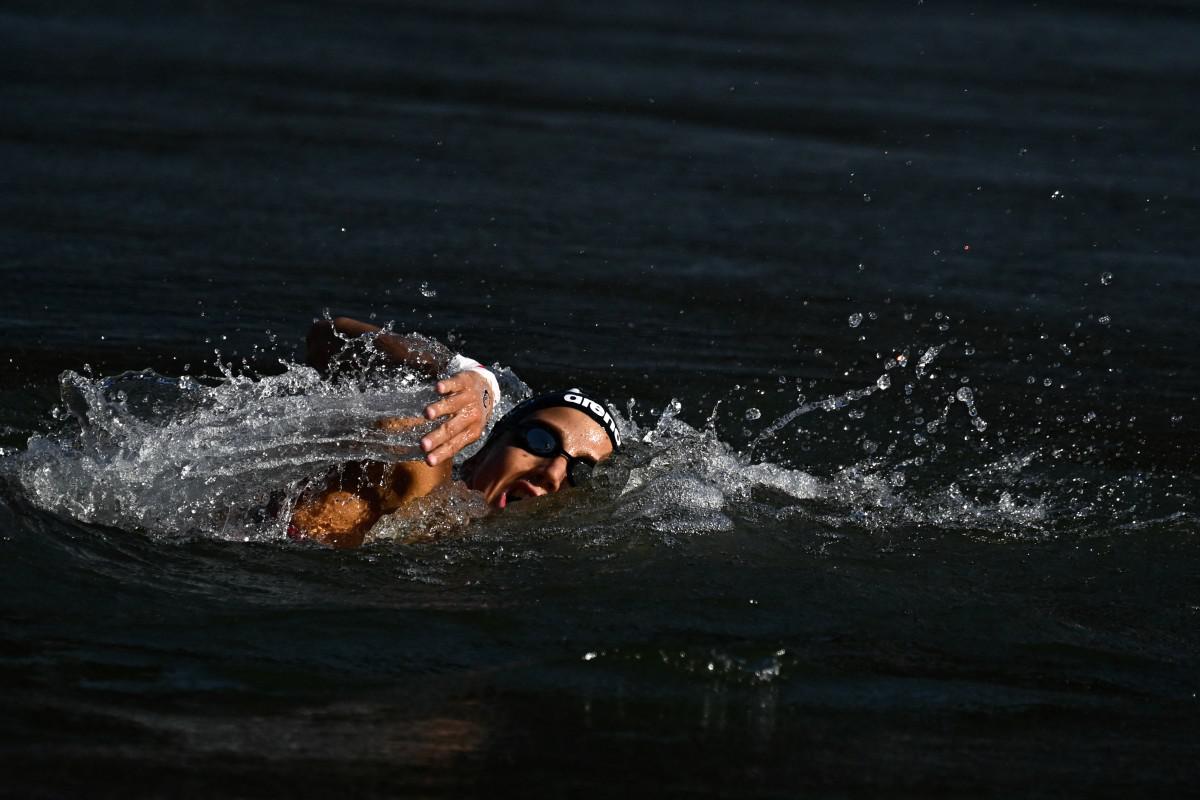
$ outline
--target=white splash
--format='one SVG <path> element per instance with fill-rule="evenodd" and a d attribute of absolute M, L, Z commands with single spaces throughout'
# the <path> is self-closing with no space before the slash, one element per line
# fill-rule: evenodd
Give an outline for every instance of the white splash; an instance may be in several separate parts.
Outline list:
<path fill-rule="evenodd" d="M 145 371 L 97 379 L 66 371 L 60 378 L 63 406 L 56 411 L 63 428 L 53 435 L 32 437 L 27 449 L 0 465 L 36 506 L 73 519 L 159 535 L 201 535 L 233 539 L 271 538 L 281 534 L 302 483 L 348 461 L 367 459 L 395 461 L 422 457 L 417 442 L 435 423 L 424 423 L 400 434 L 378 430 L 377 421 L 384 417 L 414 417 L 437 396 L 426 380 L 401 372 L 359 380 L 326 381 L 311 367 L 287 364 L 282 375 L 255 378 L 227 374 L 210 383 L 188 377 L 172 378 Z"/>

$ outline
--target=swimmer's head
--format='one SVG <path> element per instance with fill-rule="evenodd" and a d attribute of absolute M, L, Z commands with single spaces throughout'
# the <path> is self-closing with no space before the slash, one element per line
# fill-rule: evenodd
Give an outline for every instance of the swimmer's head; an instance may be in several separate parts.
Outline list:
<path fill-rule="evenodd" d="M 483 492 L 489 504 L 503 509 L 509 502 L 556 492 L 564 488 L 586 482 L 593 466 L 611 455 L 621 444 L 621 436 L 615 417 L 607 405 L 580 389 L 570 389 L 543 394 L 523 402 L 498 421 L 483 448 L 465 464 L 466 483 L 470 488 Z"/>

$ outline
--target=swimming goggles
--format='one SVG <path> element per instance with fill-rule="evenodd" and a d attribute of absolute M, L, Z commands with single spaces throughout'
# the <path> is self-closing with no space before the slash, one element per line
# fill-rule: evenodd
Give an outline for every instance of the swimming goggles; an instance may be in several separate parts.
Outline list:
<path fill-rule="evenodd" d="M 538 457 L 552 458 L 562 455 L 567 461 L 567 478 L 570 486 L 579 486 L 585 484 L 590 480 L 595 463 L 591 458 L 573 456 L 563 448 L 561 439 L 556 431 L 536 422 L 519 424 L 515 429 L 512 444 Z"/>

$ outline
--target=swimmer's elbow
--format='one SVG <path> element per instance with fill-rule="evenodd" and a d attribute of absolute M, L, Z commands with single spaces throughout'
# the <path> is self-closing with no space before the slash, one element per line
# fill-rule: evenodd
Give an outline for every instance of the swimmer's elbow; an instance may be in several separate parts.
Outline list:
<path fill-rule="evenodd" d="M 375 505 L 368 500 L 351 492 L 336 490 L 325 492 L 316 497 L 301 501 L 293 513 L 288 530 L 292 537 L 310 539 L 338 549 L 356 548 L 362 544 L 367 532 L 380 515 Z"/>

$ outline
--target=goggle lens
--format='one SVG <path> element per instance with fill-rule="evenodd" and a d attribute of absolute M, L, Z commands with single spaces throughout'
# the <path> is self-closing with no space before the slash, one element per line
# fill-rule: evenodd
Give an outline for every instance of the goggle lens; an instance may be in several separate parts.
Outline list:
<path fill-rule="evenodd" d="M 546 457 L 556 454 L 559 449 L 559 443 L 555 436 L 543 427 L 531 427 L 524 430 L 524 438 L 527 450 L 535 455 Z"/>
<path fill-rule="evenodd" d="M 563 455 L 567 462 L 567 479 L 571 486 L 581 486 L 590 480 L 595 465 L 588 459 L 573 456 L 564 450 L 558 436 L 552 431 L 535 423 L 518 429 L 517 444 L 528 452 L 539 457 L 548 458 Z"/>

